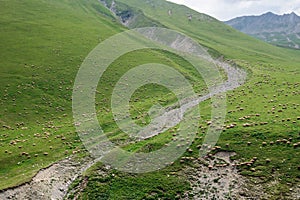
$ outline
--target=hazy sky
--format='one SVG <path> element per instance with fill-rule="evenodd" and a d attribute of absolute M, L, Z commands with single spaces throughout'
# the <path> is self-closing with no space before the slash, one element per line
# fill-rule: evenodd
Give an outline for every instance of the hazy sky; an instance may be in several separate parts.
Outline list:
<path fill-rule="evenodd" d="M 183 4 L 198 11 L 212 16 L 222 21 L 231 19 L 238 16 L 251 15 L 259 15 L 265 13 L 269 11 L 273 12 L 277 14 L 281 14 L 294 12 L 298 15 L 300 15 L 300 0 L 167 0 L 173 2 L 180 4 Z"/>

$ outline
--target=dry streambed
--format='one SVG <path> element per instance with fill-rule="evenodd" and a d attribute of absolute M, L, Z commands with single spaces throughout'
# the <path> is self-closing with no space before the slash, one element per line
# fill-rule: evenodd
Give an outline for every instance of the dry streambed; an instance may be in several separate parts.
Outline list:
<path fill-rule="evenodd" d="M 5 192 L 0 193 L 0 199 L 12 199 L 25 200 L 30 199 L 34 200 L 43 199 L 63 199 L 67 192 L 69 185 L 80 175 L 94 163 L 93 159 L 87 157 L 80 160 L 70 157 L 53 164 L 49 167 L 45 169 L 40 170 L 32 179 L 29 183 L 24 184 L 18 187 L 4 191 Z"/>

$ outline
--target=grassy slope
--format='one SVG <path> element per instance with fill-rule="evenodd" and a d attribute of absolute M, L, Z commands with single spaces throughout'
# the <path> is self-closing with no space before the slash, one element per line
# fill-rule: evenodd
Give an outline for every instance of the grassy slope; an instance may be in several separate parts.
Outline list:
<path fill-rule="evenodd" d="M 71 95 L 72 81 L 80 64 L 89 51 L 100 41 L 123 29 L 113 21 L 109 13 L 95 1 L 32 1 L 20 3 L 16 1 L 1 1 L 1 28 L 1 59 L 1 104 L 6 108 L 0 111 L 0 123 L 11 126 L 14 130 L 3 129 L 0 136 L 1 141 L 0 152 L 1 166 L 0 171 L 1 181 L 0 188 L 11 186 L 27 180 L 40 168 L 62 157 L 65 149 L 75 149 L 79 144 L 71 124 Z M 233 59 L 239 64 L 252 70 L 253 75 L 247 84 L 235 92 L 231 92 L 228 101 L 228 110 L 233 111 L 228 116 L 228 123 L 238 122 L 238 128 L 226 131 L 222 136 L 221 144 L 230 143 L 230 148 L 238 153 L 238 158 L 245 159 L 255 156 L 259 157 L 260 161 L 257 165 L 258 171 L 254 174 L 245 169 L 244 174 L 256 175 L 268 177 L 272 169 L 278 169 L 279 176 L 288 175 L 290 180 L 284 179 L 278 191 L 283 192 L 287 191 L 286 182 L 294 183 L 299 173 L 296 168 L 298 152 L 290 146 L 285 145 L 269 146 L 262 149 L 260 142 L 292 137 L 294 142 L 299 141 L 299 122 L 293 123 L 300 108 L 292 103 L 299 104 L 299 87 L 293 84 L 299 80 L 299 52 L 277 48 L 246 36 L 216 21 L 199 20 L 202 16 L 182 6 L 178 6 L 160 1 L 153 1 L 155 8 L 143 1 L 131 0 L 122 2 L 144 11 L 145 15 L 166 26 L 189 34 L 204 45 L 213 49 L 215 54 L 220 53 L 228 58 Z M 171 195 L 175 187 L 180 194 L 184 187 L 184 182 L 173 180 L 169 184 L 167 176 L 161 176 L 182 167 L 177 163 L 160 175 L 162 183 L 167 183 L 172 186 L 155 189 L 154 185 L 144 185 L 144 193 L 137 190 L 134 185 L 128 184 L 134 180 L 130 176 L 109 180 L 110 191 L 105 190 L 108 195 L 113 191 L 117 194 L 122 192 L 123 188 L 121 183 L 129 185 L 127 189 L 135 189 L 133 192 L 122 195 L 128 198 L 143 197 L 147 193 L 151 194 L 151 190 L 164 191 L 166 195 Z M 268 121 L 270 125 L 253 127 L 248 129 L 242 128 L 244 121 L 240 122 L 238 118 L 252 113 L 260 113 L 262 117 L 250 119 L 249 122 L 257 122 Z M 146 150 L 158 148 L 169 139 L 163 135 L 153 139 L 150 143 L 130 147 L 129 149 L 148 151 Z M 279 110 L 279 104 L 289 103 L 283 113 L 278 113 L 278 117 L 268 112 L 275 104 Z M 9 145 L 9 141 L 17 139 L 30 139 L 26 142 L 20 142 L 16 145 Z M 71 144 L 66 144 L 60 139 L 55 139 L 55 135 L 64 135 Z M 143 182 L 156 180 L 154 174 L 143 177 Z M 32 158 L 20 157 L 19 152 L 29 152 Z M 49 152 L 48 156 L 32 157 L 36 153 L 40 154 L 45 151 Z M 187 14 L 193 12 L 194 18 L 190 23 L 187 19 Z M 269 158 L 273 161 L 267 167 L 264 163 L 265 158 Z M 144 56 L 154 57 L 157 52 L 147 52 Z M 291 118 L 291 122 L 273 122 L 273 121 Z M 96 191 L 94 182 L 90 182 L 91 192 Z M 173 16 L 168 16 L 167 12 L 171 7 L 173 11 Z M 209 112 L 202 112 L 204 119 L 208 118 Z M 203 109 L 209 107 L 208 102 L 201 105 Z M 237 106 L 245 107 L 244 111 L 238 111 Z M 36 133 L 40 133 L 42 137 L 32 137 Z M 247 146 L 247 141 L 252 141 L 253 146 Z M 279 89 L 285 89 L 278 98 Z M 98 11 L 105 13 L 108 17 L 98 14 Z M 240 98 L 245 92 L 244 103 Z M 43 145 L 44 141 L 49 141 L 49 145 Z M 6 149 L 12 154 L 4 153 Z M 31 147 L 33 143 L 37 143 L 35 147 Z M 176 63 L 170 64 L 176 68 Z M 49 150 L 51 144 L 54 150 Z M 143 93 L 139 97 L 146 97 Z M 143 103 L 149 104 L 151 100 Z M 265 99 L 262 95 L 268 95 Z M 51 133 L 48 137 L 46 132 Z M 269 103 L 271 99 L 276 100 Z M 67 117 L 62 116 L 67 113 Z M 22 149 L 17 148 L 22 145 Z"/>
<path fill-rule="evenodd" d="M 112 35 L 126 29 L 114 20 L 114 16 L 97 1 L 36 1 L 27 1 L 29 2 L 5 1 L 1 2 L 2 15 L 1 22 L 3 29 L 1 29 L 1 87 L 1 104 L 4 108 L 0 112 L 1 133 L 0 137 L 0 158 L 1 162 L 0 173 L 1 180 L 0 189 L 17 185 L 29 180 L 38 170 L 81 148 L 80 141 L 76 134 L 72 123 L 71 100 L 73 81 L 81 63 L 88 53 L 100 42 Z M 165 63 L 178 69 L 195 83 L 195 89 L 203 88 L 203 83 L 198 75 L 187 67 L 186 62 L 174 55 L 156 51 L 146 51 L 139 53 L 131 53 L 117 60 L 105 73 L 99 84 L 98 92 L 99 104 L 97 108 L 103 127 L 118 137 L 114 140 L 125 140 L 115 127 L 110 112 L 106 113 L 106 106 L 110 107 L 110 102 L 103 99 L 110 96 L 114 84 L 125 71 L 138 64 L 153 62 Z M 151 97 L 155 96 L 166 104 L 175 100 L 172 96 L 165 98 L 163 94 L 169 91 L 162 87 L 154 87 L 150 84 L 144 91 L 136 92 L 143 101 L 144 106 L 138 105 L 132 111 L 133 116 L 140 112 L 148 112 L 143 107 L 151 106 L 152 100 L 147 94 L 151 93 Z M 140 56 L 144 60 L 139 60 Z M 47 152 L 47 156 L 42 155 Z"/>
<path fill-rule="evenodd" d="M 265 61 L 269 63 L 269 61 L 275 58 L 282 61 L 287 61 L 284 58 L 288 56 L 293 58 L 296 62 L 300 59 L 296 56 L 300 52 L 287 51 L 281 48 L 277 48 L 241 33 L 206 15 L 198 13 L 184 6 L 174 4 L 169 2 L 158 0 L 141 1 L 135 0 L 117 0 L 120 2 L 125 3 L 133 7 L 143 11 L 146 16 L 155 20 L 159 20 L 164 25 L 172 29 L 178 30 L 198 40 L 203 45 L 211 48 L 220 52 L 224 55 L 236 59 L 243 59 L 249 61 Z M 193 15 L 192 21 L 188 21 L 188 15 Z M 172 15 L 168 16 L 168 10 L 172 10 Z M 254 60 L 253 56 L 258 57 Z"/>
<path fill-rule="evenodd" d="M 299 92 L 300 52 L 276 47 L 247 36 L 207 16 L 195 12 L 185 7 L 162 1 L 154 0 L 150 1 L 128 0 L 118 0 L 144 12 L 145 16 L 159 22 L 165 26 L 185 33 L 191 36 L 210 49 L 214 55 L 223 55 L 228 59 L 234 60 L 237 64 L 249 70 L 249 82 L 235 91 L 228 93 L 228 107 L 227 124 L 237 123 L 237 128 L 224 130 L 219 143 L 223 148 L 239 153 L 235 158 L 248 162 L 252 157 L 259 157 L 258 161 L 251 168 L 256 169 L 251 171 L 249 167 L 241 167 L 242 174 L 248 175 L 248 177 L 259 177 L 265 184 L 266 192 L 275 197 L 288 193 L 291 186 L 299 182 L 300 173 L 298 169 L 299 159 L 299 151 L 292 146 L 299 141 L 300 125 L 298 118 L 300 109 Z M 168 137 L 160 137 L 144 145 L 139 144 L 133 145 L 128 149 L 143 149 L 150 146 L 155 149 L 162 146 Z M 209 102 L 204 102 L 201 106 L 203 118 L 209 120 Z M 271 181 L 280 180 L 278 185 L 268 185 Z M 135 193 L 124 197 L 138 198 Z M 189 21 L 187 16 L 193 13 L 193 20 Z M 253 124 L 248 128 L 242 127 L 246 123 Z M 199 137 L 203 136 L 204 130 L 199 130 Z M 195 142 L 194 149 L 199 144 L 201 140 Z M 165 171 L 173 171 L 174 167 L 172 166 Z M 168 15 L 168 9 L 172 10 L 172 16 Z M 266 159 L 271 159 L 270 163 L 266 165 Z M 225 148 L 225 144 L 230 144 L 230 148 Z M 206 124 L 201 122 L 205 131 Z M 246 116 L 251 116 L 247 119 L 240 119 Z M 121 188 L 115 192 L 120 192 L 125 188 Z M 93 192 L 89 188 L 87 192 Z M 267 142 L 266 146 L 261 144 Z M 274 146 L 269 144 L 275 142 Z M 144 195 L 139 198 L 146 198 Z M 281 142 L 276 143 L 277 139 Z"/>
<path fill-rule="evenodd" d="M 300 49 L 295 46 L 298 45 L 299 47 L 300 41 L 299 36 L 296 34 L 275 33 L 274 33 L 260 33 L 262 34 L 252 35 L 252 36 L 264 41 L 271 43 L 271 44 L 283 47 L 289 48 L 293 48 Z M 287 39 L 288 37 L 289 39 L 289 40 Z"/>
<path fill-rule="evenodd" d="M 0 50 L 0 103 L 1 107 L 0 114 L 0 123 L 1 127 L 0 140 L 0 189 L 16 185 L 28 180 L 41 168 L 47 166 L 54 161 L 62 158 L 67 150 L 69 155 L 80 143 L 72 125 L 71 100 L 73 81 L 81 63 L 85 57 L 99 42 L 124 29 L 117 23 L 113 22 L 109 12 L 102 7 L 96 0 L 84 1 L 60 1 L 56 0 L 46 1 L 35 0 L 25 1 L 5 0 L 0 2 L 1 15 L 0 20 Z M 28 153 L 28 156 L 19 156 L 23 152 Z M 49 156 L 43 156 L 43 152 L 48 152 Z M 62 137 L 56 138 L 57 134 Z M 15 140 L 16 144 L 12 144 Z"/>

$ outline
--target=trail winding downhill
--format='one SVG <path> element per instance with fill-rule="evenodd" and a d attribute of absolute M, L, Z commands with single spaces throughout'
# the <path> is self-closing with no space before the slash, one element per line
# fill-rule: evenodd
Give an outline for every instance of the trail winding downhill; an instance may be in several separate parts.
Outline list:
<path fill-rule="evenodd" d="M 182 113 L 184 113 L 188 110 L 196 106 L 200 103 L 204 101 L 209 99 L 216 94 L 225 93 L 228 91 L 233 90 L 238 87 L 244 84 L 246 80 L 247 76 L 246 72 L 242 68 L 234 67 L 227 63 L 219 61 L 213 61 L 217 66 L 222 68 L 227 75 L 227 80 L 221 85 L 214 87 L 210 89 L 210 93 L 200 97 L 192 98 L 194 99 L 189 99 L 178 108 L 176 109 L 168 109 L 159 116 L 152 120 L 152 124 L 155 126 L 151 126 L 140 133 L 140 138 L 144 139 L 148 139 L 157 135 L 160 133 L 164 132 L 170 128 L 175 126 L 181 122 L 183 118 Z"/>

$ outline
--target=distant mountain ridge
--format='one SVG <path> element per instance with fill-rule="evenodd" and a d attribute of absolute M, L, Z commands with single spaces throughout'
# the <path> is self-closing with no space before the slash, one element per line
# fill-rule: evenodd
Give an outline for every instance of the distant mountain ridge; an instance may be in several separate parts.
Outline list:
<path fill-rule="evenodd" d="M 224 22 L 227 24 L 240 31 L 257 38 L 276 45 L 280 46 L 293 48 L 300 49 L 300 16 L 299 16 L 293 12 L 289 14 L 277 15 L 271 12 L 269 12 L 259 16 L 248 16 L 238 17 L 231 20 Z"/>

